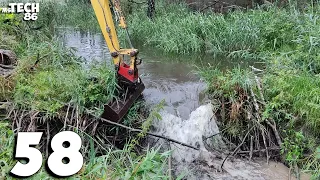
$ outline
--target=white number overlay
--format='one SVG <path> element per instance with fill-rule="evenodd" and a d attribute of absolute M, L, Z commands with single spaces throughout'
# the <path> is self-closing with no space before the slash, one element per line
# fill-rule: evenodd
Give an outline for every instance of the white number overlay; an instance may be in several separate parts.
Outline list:
<path fill-rule="evenodd" d="M 74 132 L 70 131 L 64 131 L 57 134 L 52 138 L 51 145 L 53 152 L 48 159 L 48 166 L 51 171 L 55 174 L 59 176 L 70 176 L 79 172 L 82 167 L 83 163 L 83 156 L 79 151 L 81 147 L 82 143 L 80 136 Z M 12 174 L 23 177 L 27 177 L 32 175 L 36 173 L 41 168 L 42 164 L 42 155 L 40 151 L 34 147 L 30 147 L 30 145 L 38 145 L 42 136 L 43 132 L 19 132 L 18 135 L 17 140 L 15 158 L 26 158 L 30 161 L 26 164 L 19 163 L 18 161 L 11 171 Z M 61 159 L 66 158 L 70 161 L 65 164 Z M 62 143 L 67 142 L 69 143 L 69 147 L 64 147 Z"/>
<path fill-rule="evenodd" d="M 11 171 L 11 173 L 12 173 L 18 176 L 30 176 L 34 174 L 41 168 L 42 164 L 42 156 L 41 152 L 37 149 L 29 146 L 31 145 L 35 145 L 39 144 L 42 134 L 42 132 L 19 132 L 18 135 L 17 140 L 15 157 L 18 158 L 28 158 L 29 162 L 27 164 L 23 164 L 19 162 L 15 165 Z"/>
<path fill-rule="evenodd" d="M 82 168 L 83 162 L 83 157 L 81 153 L 79 151 L 81 147 L 81 139 L 78 134 L 75 133 L 71 131 L 65 131 L 59 133 L 55 135 L 51 142 L 51 147 L 54 152 L 49 156 L 48 161 L 48 166 L 51 171 L 55 174 L 61 176 L 70 176 L 76 173 Z M 68 148 L 63 147 L 63 142 L 68 141 L 70 145 Z M 69 160 L 69 164 L 64 164 L 62 161 L 66 156 Z"/>

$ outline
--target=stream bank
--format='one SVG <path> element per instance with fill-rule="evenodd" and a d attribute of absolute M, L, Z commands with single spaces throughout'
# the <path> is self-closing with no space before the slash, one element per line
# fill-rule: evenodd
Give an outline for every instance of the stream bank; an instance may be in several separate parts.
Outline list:
<path fill-rule="evenodd" d="M 231 69 L 240 65 L 242 67 L 247 67 L 250 65 L 255 65 L 255 63 L 251 61 L 234 61 L 227 57 L 213 58 L 210 54 L 204 55 L 187 55 L 165 54 L 162 51 L 155 48 L 147 47 L 137 44 L 137 48 L 139 49 L 139 57 L 142 58 L 143 62 L 138 68 L 143 82 L 145 83 L 146 88 L 143 95 L 148 106 L 153 106 L 159 103 L 164 99 L 165 101 L 165 110 L 172 114 L 185 119 L 189 118 L 190 113 L 200 106 L 205 97 L 204 91 L 206 88 L 206 83 L 201 80 L 200 76 L 196 72 L 198 68 L 205 66 L 213 66 L 218 67 L 223 70 Z M 82 31 L 71 26 L 70 28 L 56 28 L 56 35 L 66 47 L 76 50 L 75 54 L 84 59 L 84 66 L 102 62 L 112 66 L 111 57 L 110 55 L 104 39 L 101 33 L 91 33 L 87 31 Z M 258 67 L 262 64 L 258 63 Z"/>
<path fill-rule="evenodd" d="M 151 22 L 146 19 L 142 19 L 144 12 L 134 16 L 133 22 L 137 22 L 131 30 L 136 38 L 140 38 L 152 47 L 156 46 L 168 52 L 186 53 L 191 51 L 197 53 L 208 51 L 215 53 L 223 53 L 233 56 L 241 56 L 245 58 L 252 58 L 259 57 L 268 64 L 263 81 L 263 93 L 265 101 L 259 95 L 257 86 L 248 86 L 242 73 L 234 72 L 224 74 L 216 71 L 209 70 L 205 72 L 207 76 L 206 80 L 211 93 L 223 90 L 220 98 L 225 97 L 224 94 L 231 95 L 227 97 L 227 103 L 234 106 L 227 106 L 227 116 L 227 122 L 237 122 L 230 127 L 236 127 L 230 133 L 236 139 L 235 143 L 240 143 L 246 133 L 246 126 L 241 126 L 241 123 L 246 124 L 251 121 L 244 121 L 243 114 L 238 109 L 244 101 L 234 101 L 234 87 L 240 92 L 241 98 L 255 97 L 255 95 L 248 95 L 251 87 L 259 98 L 260 111 L 252 111 L 252 103 L 249 107 L 250 112 L 259 112 L 254 116 L 267 117 L 276 122 L 284 142 L 283 150 L 286 162 L 292 167 L 300 166 L 319 177 L 319 156 L 320 150 L 318 138 L 319 120 L 318 122 L 319 113 L 318 109 L 319 99 L 319 80 L 318 76 L 319 72 L 318 45 L 319 26 L 317 6 L 311 6 L 300 13 L 294 7 L 290 9 L 271 7 L 265 10 L 259 9 L 246 12 L 234 12 L 226 16 L 191 13 L 182 6 L 167 6 L 157 16 L 155 22 Z M 97 87 L 87 82 L 87 74 L 74 74 L 75 70 L 64 66 L 73 56 L 63 51 L 57 51 L 56 43 L 51 47 L 52 42 L 33 42 L 39 40 L 41 33 L 34 33 L 37 38 L 27 37 L 28 50 L 20 53 L 29 64 L 35 62 L 39 51 L 50 55 L 40 62 L 43 68 L 33 71 L 31 75 L 24 73 L 19 80 L 14 100 L 29 109 L 34 107 L 43 109 L 50 106 L 49 110 L 55 112 L 62 106 L 55 98 L 59 97 L 65 103 L 83 98 L 89 98 L 81 93 L 90 86 L 92 90 L 102 90 L 106 86 Z M 72 13 L 77 12 L 82 15 L 86 14 L 76 5 Z M 78 80 L 84 83 L 69 87 L 70 82 L 78 82 Z M 74 14 L 70 17 L 63 14 L 66 18 L 81 19 Z M 89 95 L 106 94 L 93 91 L 88 93 Z M 112 72 L 107 76 L 102 76 L 102 81 L 112 76 Z M 250 141 L 249 137 L 247 143 L 243 148 L 248 149 Z M 90 95 L 90 99 L 100 99 L 102 98 Z M 88 21 L 95 23 L 94 16 Z M 52 83 L 46 83 L 45 79 L 50 79 Z M 66 87 L 68 91 L 58 91 Z M 3 37 L 10 37 L 5 34 L 0 34 Z M 52 97 L 48 103 L 46 97 Z M 245 105 L 241 110 L 248 110 Z M 222 27 L 226 31 L 219 31 Z M 48 8 L 52 11 L 56 8 Z M 94 103 L 93 108 L 98 106 Z M 170 23 L 164 21 L 169 19 Z"/>
<path fill-rule="evenodd" d="M 290 176 L 289 168 L 282 164 L 272 161 L 267 166 L 266 159 L 261 159 L 250 161 L 246 159 L 230 157 L 224 164 L 224 170 L 219 169 L 223 160 L 227 155 L 228 149 L 221 139 L 220 134 L 216 136 L 205 144 L 203 142 L 203 137 L 208 137 L 219 132 L 213 112 L 216 111 L 211 104 L 201 105 L 210 102 L 204 96 L 203 91 L 207 88 L 206 85 L 195 72 L 197 66 L 208 64 L 219 63 L 220 69 L 225 70 L 237 66 L 236 61 L 227 61 L 226 57 L 221 65 L 221 59 L 213 60 L 211 56 L 205 57 L 187 57 L 192 58 L 189 62 L 185 60 L 186 56 L 174 56 L 166 55 L 152 48 L 140 47 L 140 57 L 144 60 L 139 69 L 146 87 L 146 89 L 143 94 L 146 103 L 151 106 L 158 104 L 161 100 L 165 99 L 165 107 L 161 114 L 162 120 L 153 122 L 153 132 L 201 148 L 198 152 L 182 146 L 171 143 L 171 145 L 164 141 L 157 139 L 149 138 L 149 145 L 157 147 L 161 146 L 164 150 L 173 149 L 173 159 L 172 164 L 175 177 L 183 174 L 189 179 L 275 179 L 277 176 L 279 180 L 286 179 Z M 73 28 L 57 29 L 57 35 L 66 47 L 76 50 L 76 55 L 83 57 L 86 63 L 94 63 L 103 61 L 108 64 L 112 64 L 103 36 L 99 33 L 84 32 Z M 309 179 L 309 175 L 303 175 L 304 179 Z M 243 63 L 243 66 L 249 66 L 250 64 Z M 193 64 L 197 62 L 200 64 Z"/>

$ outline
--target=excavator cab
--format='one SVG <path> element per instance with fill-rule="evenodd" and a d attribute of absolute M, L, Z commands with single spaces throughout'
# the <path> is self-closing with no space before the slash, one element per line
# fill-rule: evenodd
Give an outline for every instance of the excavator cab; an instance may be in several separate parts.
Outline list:
<path fill-rule="evenodd" d="M 120 4 L 118 0 L 91 0 L 91 5 L 92 5 L 98 21 L 112 58 L 115 68 L 118 85 L 118 93 L 116 98 L 114 98 L 104 106 L 104 111 L 102 115 L 103 118 L 116 122 L 119 122 L 127 113 L 130 108 L 134 103 L 141 95 L 145 87 L 139 76 L 137 66 L 141 64 L 141 60 L 138 59 L 138 50 L 134 48 L 131 42 L 125 20 L 121 10 Z M 120 28 L 121 28 L 125 31 L 130 48 L 124 49 L 120 48 L 120 46 L 117 35 L 116 28 L 114 24 L 114 18 L 118 23 Z M 125 58 L 129 59 L 129 63 L 125 63 Z"/>

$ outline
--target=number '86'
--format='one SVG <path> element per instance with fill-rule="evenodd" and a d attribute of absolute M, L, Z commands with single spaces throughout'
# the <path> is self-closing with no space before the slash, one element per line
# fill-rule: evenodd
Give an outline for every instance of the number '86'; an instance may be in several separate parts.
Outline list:
<path fill-rule="evenodd" d="M 24 16 L 24 20 L 26 21 L 33 20 L 34 21 L 38 19 L 37 14 L 38 13 L 25 13 Z"/>
<path fill-rule="evenodd" d="M 79 151 L 82 144 L 80 136 L 74 132 L 70 131 L 64 131 L 57 134 L 52 138 L 51 142 L 51 146 L 53 153 L 49 156 L 47 161 L 49 169 L 55 174 L 59 176 L 70 176 L 79 172 L 82 167 L 83 163 L 83 156 Z M 30 147 L 30 145 L 38 145 L 42 136 L 43 132 L 20 132 L 17 137 L 17 141 L 16 148 L 15 158 L 26 158 L 29 160 L 27 164 L 23 164 L 18 161 L 11 171 L 12 174 L 23 177 L 27 177 L 32 175 L 36 173 L 41 168 L 42 164 L 42 155 L 40 151 L 34 147 Z M 64 163 L 62 159 L 68 159 L 68 163 Z M 69 144 L 68 148 L 63 146 L 64 143 Z"/>

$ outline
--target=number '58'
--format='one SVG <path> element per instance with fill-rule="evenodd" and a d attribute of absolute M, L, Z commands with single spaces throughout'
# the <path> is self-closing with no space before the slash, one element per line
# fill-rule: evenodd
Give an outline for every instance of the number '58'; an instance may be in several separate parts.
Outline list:
<path fill-rule="evenodd" d="M 64 131 L 57 134 L 52 138 L 51 145 L 53 152 L 48 158 L 48 161 L 47 161 L 49 169 L 55 174 L 59 176 L 70 176 L 77 173 L 82 168 L 83 162 L 83 155 L 79 152 L 82 143 L 79 135 L 71 131 Z M 41 168 L 42 164 L 42 155 L 40 151 L 34 147 L 30 147 L 30 145 L 38 145 L 42 136 L 43 132 L 20 132 L 18 134 L 16 148 L 15 158 L 26 158 L 29 160 L 27 164 L 23 164 L 18 161 L 11 171 L 15 175 L 19 176 L 26 177 L 30 176 L 34 174 Z M 69 163 L 64 163 L 62 160 L 66 158 L 69 159 Z M 67 143 L 70 145 L 64 148 L 63 143 Z"/>

